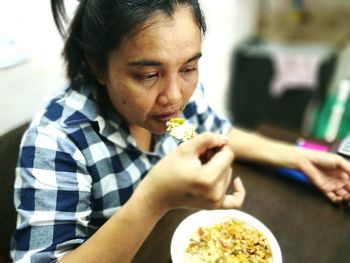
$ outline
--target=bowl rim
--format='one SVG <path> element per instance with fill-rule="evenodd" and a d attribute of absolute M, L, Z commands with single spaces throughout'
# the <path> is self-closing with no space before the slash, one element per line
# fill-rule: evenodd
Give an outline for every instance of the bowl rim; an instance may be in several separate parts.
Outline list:
<path fill-rule="evenodd" d="M 282 255 L 281 250 L 276 238 L 268 227 L 257 218 L 245 212 L 239 210 L 233 209 L 229 209 L 225 210 L 221 209 L 217 209 L 215 210 L 201 210 L 193 213 L 184 219 L 178 226 L 174 232 L 173 236 L 172 236 L 170 249 L 171 257 L 173 263 L 183 263 L 182 258 L 185 253 L 178 253 L 179 250 L 184 251 L 188 243 L 188 239 L 198 227 L 203 226 L 208 226 L 231 218 L 244 221 L 247 224 L 257 229 L 265 235 L 268 240 L 270 244 L 273 255 L 271 263 L 282 263 Z M 182 233 L 188 233 L 185 235 Z"/>

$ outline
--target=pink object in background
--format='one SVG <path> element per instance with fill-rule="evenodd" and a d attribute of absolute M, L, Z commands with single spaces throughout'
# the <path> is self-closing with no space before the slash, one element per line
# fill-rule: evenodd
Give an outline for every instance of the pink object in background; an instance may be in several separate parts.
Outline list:
<path fill-rule="evenodd" d="M 297 141 L 297 145 L 301 147 L 310 149 L 322 151 L 326 152 L 329 151 L 329 146 L 328 146 L 303 139 L 298 139 Z"/>

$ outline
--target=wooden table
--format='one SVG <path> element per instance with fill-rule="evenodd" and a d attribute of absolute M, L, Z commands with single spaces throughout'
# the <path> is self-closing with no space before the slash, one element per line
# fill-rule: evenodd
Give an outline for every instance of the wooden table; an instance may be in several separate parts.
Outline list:
<path fill-rule="evenodd" d="M 258 218 L 273 232 L 281 247 L 284 263 L 343 263 L 350 262 L 350 209 L 347 204 L 335 205 L 329 201 L 314 187 L 286 177 L 279 175 L 274 169 L 240 162 L 234 162 L 234 174 L 242 179 L 247 191 L 246 200 L 241 210 Z M 171 262 L 170 251 L 170 244 L 172 235 L 179 223 L 194 211 L 180 209 L 169 212 L 157 225 L 132 262 Z M 297 134 L 265 127 L 259 130 L 262 134 L 292 142 L 297 138 Z"/>

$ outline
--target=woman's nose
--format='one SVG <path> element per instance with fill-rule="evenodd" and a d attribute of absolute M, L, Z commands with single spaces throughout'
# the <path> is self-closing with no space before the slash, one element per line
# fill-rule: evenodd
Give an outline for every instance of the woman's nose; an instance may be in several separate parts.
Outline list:
<path fill-rule="evenodd" d="M 179 100 L 181 100 L 182 95 L 180 82 L 176 77 L 172 77 L 174 78 L 171 78 L 167 81 L 165 81 L 160 94 L 158 98 L 158 102 L 161 106 L 165 106 L 171 104 L 177 104 Z"/>

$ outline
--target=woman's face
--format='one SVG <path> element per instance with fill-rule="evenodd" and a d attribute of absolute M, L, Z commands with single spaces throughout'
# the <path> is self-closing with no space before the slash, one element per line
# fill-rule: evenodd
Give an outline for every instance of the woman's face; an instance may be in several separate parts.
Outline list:
<path fill-rule="evenodd" d="M 134 36 L 124 41 L 121 47 L 109 55 L 107 74 L 100 79 L 101 83 L 107 86 L 109 97 L 114 107 L 118 112 L 128 123 L 132 127 L 141 127 L 158 134 L 166 131 L 165 122 L 169 119 L 177 116 L 184 108 L 195 88 L 198 80 L 198 61 L 201 55 L 201 32 L 194 20 L 189 8 L 185 7 L 178 7 L 172 17 L 159 13 L 149 20 L 146 26 Z"/>

